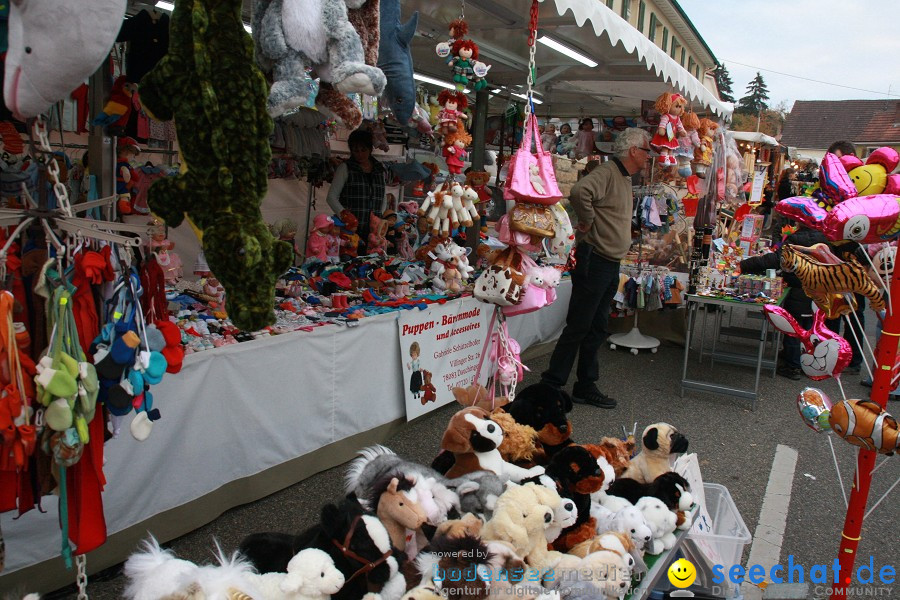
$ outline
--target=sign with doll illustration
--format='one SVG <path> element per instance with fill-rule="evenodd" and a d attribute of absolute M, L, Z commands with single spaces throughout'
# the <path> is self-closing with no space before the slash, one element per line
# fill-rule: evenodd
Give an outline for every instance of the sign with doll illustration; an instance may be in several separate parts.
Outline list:
<path fill-rule="evenodd" d="M 451 390 L 456 387 L 465 387 L 473 385 L 490 323 L 491 312 L 489 306 L 467 299 L 460 299 L 440 306 L 434 305 L 427 311 L 402 311 L 398 321 L 407 419 L 412 420 L 454 400 Z M 485 384 L 491 369 L 489 365 L 483 365 L 478 383 Z"/>

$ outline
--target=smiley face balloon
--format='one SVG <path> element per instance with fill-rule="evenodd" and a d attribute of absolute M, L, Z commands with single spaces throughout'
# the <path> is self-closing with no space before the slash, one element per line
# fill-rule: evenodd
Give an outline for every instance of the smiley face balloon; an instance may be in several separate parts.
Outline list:
<path fill-rule="evenodd" d="M 798 410 L 805 424 L 818 433 L 831 430 L 831 426 L 829 420 L 832 403 L 829 397 L 818 388 L 808 387 L 802 390 L 797 398 L 797 404 Z"/>

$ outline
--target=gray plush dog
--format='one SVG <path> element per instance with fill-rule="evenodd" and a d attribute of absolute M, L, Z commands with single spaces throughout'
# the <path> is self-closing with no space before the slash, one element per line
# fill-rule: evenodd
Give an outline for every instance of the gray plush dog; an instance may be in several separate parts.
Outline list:
<path fill-rule="evenodd" d="M 271 73 L 274 81 L 269 94 L 267 110 L 273 118 L 299 106 L 309 106 L 317 90 L 307 70 L 311 68 L 323 81 L 332 83 L 337 90 L 343 93 L 363 93 L 379 97 L 386 85 L 386 78 L 380 69 L 366 64 L 360 37 L 348 19 L 347 8 L 359 8 L 365 0 L 257 0 L 253 15 L 252 29 L 257 61 L 264 72 Z"/>
<path fill-rule="evenodd" d="M 504 485 L 501 479 L 495 474 L 489 471 L 475 471 L 447 481 L 448 487 L 459 495 L 460 509 L 462 513 L 470 512 L 482 518 L 485 522 L 491 519 L 497 499 L 504 491 Z"/>

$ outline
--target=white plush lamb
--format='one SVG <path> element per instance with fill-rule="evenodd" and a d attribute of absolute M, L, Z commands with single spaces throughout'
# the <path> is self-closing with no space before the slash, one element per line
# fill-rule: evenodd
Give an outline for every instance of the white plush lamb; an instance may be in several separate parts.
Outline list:
<path fill-rule="evenodd" d="M 676 540 L 674 533 L 677 527 L 677 517 L 662 501 L 654 497 L 644 497 L 639 499 L 635 506 L 643 515 L 652 532 L 652 538 L 646 549 L 648 553 L 656 555 L 675 546 Z"/>
<path fill-rule="evenodd" d="M 328 600 L 343 587 L 345 580 L 343 573 L 336 568 L 331 557 L 323 551 L 315 548 L 309 548 L 301 551 L 288 562 L 287 573 L 269 573 L 251 576 L 262 596 L 257 600 Z"/>

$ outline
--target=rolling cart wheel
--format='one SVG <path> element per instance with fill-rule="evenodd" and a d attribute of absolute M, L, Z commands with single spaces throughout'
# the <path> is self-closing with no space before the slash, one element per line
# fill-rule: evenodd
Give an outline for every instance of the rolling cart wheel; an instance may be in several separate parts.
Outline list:
<path fill-rule="evenodd" d="M 617 348 L 616 344 L 610 344 L 610 350 L 616 350 Z"/>
<path fill-rule="evenodd" d="M 653 354 L 657 353 L 657 348 L 652 348 L 651 351 Z"/>
<path fill-rule="evenodd" d="M 632 347 L 631 352 L 633 355 L 638 355 L 639 352 L 637 348 L 633 348 Z"/>

